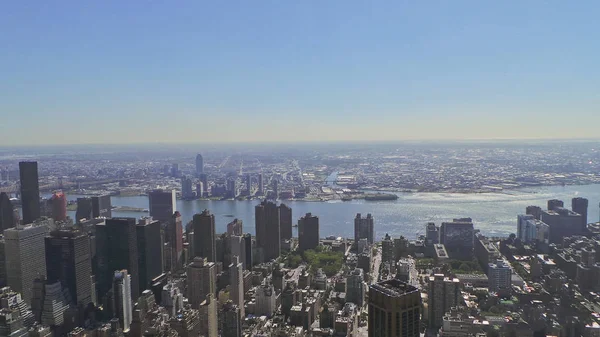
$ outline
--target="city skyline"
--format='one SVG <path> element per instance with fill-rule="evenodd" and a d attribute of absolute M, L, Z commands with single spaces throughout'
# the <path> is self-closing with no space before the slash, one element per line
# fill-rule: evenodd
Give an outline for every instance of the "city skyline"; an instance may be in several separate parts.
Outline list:
<path fill-rule="evenodd" d="M 160 3 L 42 4 L 33 7 L 18 3 L 4 4 L 3 11 L 9 14 L 0 24 L 5 33 L 0 40 L 8 48 L 0 57 L 0 69 L 4 76 L 0 113 L 6 122 L 0 124 L 5 145 L 23 145 L 89 143 L 155 143 L 157 131 L 164 143 L 215 142 L 385 141 L 433 139 L 494 139 L 597 138 L 594 126 L 600 119 L 595 110 L 600 76 L 594 62 L 599 48 L 591 42 L 600 27 L 594 15 L 599 4 L 526 2 L 481 3 L 466 1 L 440 4 L 359 3 L 355 2 L 239 4 L 187 3 L 178 7 Z M 177 132 L 163 133 L 166 119 L 177 124 Z M 28 125 L 27 138 L 13 125 Z M 566 127 L 565 120 L 578 121 L 575 127 Z M 88 124 L 103 132 L 89 132 Z M 57 129 L 67 136 L 56 137 Z"/>

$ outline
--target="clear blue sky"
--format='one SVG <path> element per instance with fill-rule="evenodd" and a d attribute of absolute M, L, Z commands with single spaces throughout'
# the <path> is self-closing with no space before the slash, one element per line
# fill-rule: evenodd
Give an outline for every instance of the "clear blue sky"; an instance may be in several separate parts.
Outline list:
<path fill-rule="evenodd" d="M 0 8 L 0 144 L 172 142 L 302 141 L 476 138 L 597 138 L 600 121 L 600 1 L 313 1 L 3 1 Z"/>

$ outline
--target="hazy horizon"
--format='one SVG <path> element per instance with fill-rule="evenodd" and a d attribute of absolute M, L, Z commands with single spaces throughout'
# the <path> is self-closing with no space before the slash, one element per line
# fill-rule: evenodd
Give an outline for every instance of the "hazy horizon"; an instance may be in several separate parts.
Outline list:
<path fill-rule="evenodd" d="M 553 3 L 536 1 L 418 3 L 314 2 L 209 3 L 186 1 L 180 3 L 122 2 L 5 3 L 1 5 L 0 42 L 5 47 L 0 55 L 0 124 L 1 146 L 144 144 L 203 144 L 345 142 L 555 140 L 598 139 L 600 71 L 596 65 L 600 46 L 594 43 L 600 24 L 595 15 L 600 7 L 598 2 Z"/>

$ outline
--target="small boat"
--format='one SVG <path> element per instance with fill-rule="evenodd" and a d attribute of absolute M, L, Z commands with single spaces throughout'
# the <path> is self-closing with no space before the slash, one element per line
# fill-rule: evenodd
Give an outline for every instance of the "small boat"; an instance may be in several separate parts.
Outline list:
<path fill-rule="evenodd" d="M 235 217 L 235 216 L 231 214 L 228 214 L 224 215 L 224 217 L 228 217 L 231 218 Z"/>

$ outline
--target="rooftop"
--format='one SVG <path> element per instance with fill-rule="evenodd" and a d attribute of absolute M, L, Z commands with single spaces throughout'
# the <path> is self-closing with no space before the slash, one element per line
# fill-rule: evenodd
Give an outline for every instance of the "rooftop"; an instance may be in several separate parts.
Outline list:
<path fill-rule="evenodd" d="M 369 287 L 374 290 L 382 293 L 386 295 L 391 296 L 397 297 L 406 294 L 414 292 L 418 292 L 417 288 L 401 281 L 396 279 L 391 279 L 374 284 Z"/>

